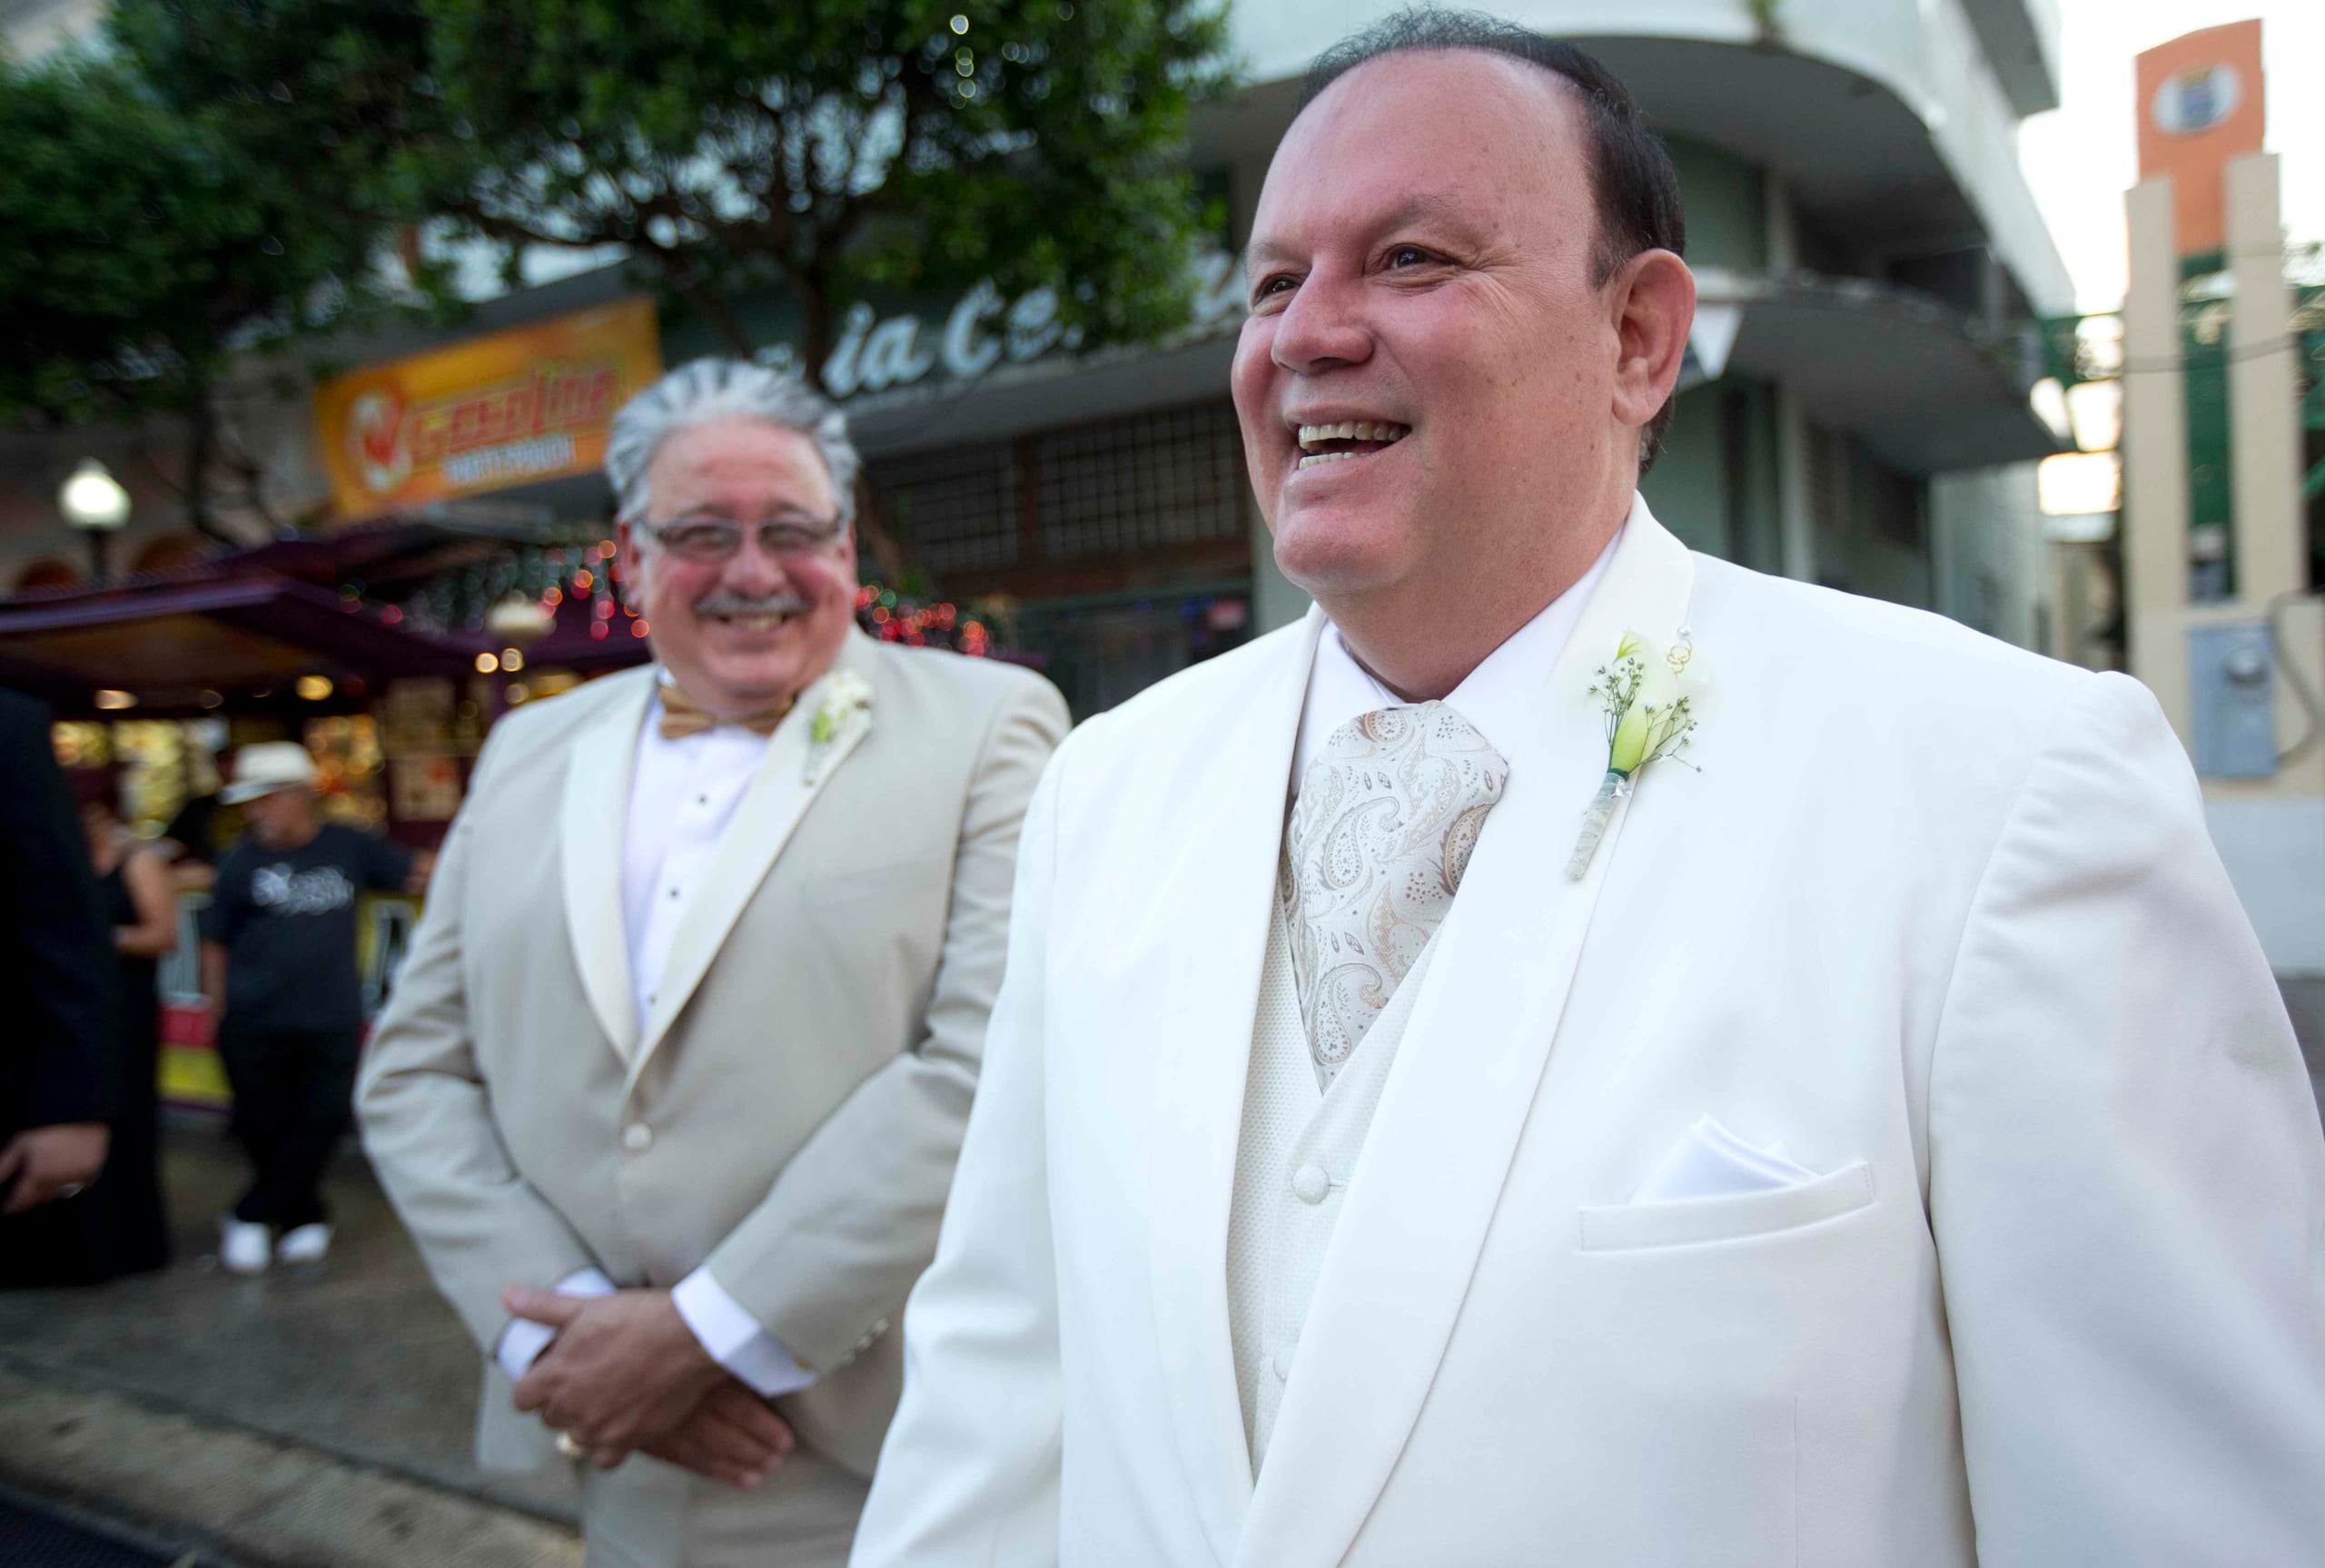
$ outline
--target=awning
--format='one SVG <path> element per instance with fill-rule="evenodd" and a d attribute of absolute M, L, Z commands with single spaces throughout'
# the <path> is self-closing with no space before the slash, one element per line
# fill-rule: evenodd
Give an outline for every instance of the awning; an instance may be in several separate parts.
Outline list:
<path fill-rule="evenodd" d="M 328 591 L 285 577 L 268 575 L 223 577 L 90 591 L 0 605 L 0 683 L 38 694 L 67 709 L 83 709 L 97 689 L 118 689 L 138 696 L 140 708 L 195 708 L 204 689 L 220 693 L 282 685 L 312 673 L 335 680 L 458 674 L 470 667 L 472 655 L 421 633 L 387 626 Z"/>

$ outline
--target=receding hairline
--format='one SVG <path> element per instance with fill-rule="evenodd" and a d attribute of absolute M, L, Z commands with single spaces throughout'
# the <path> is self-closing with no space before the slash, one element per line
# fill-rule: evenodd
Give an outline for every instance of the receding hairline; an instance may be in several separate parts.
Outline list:
<path fill-rule="evenodd" d="M 1372 68 L 1400 61 L 1431 56 L 1462 56 L 1489 64 L 1508 78 L 1548 87 L 1566 106 L 1563 126 L 1583 137 L 1587 155 L 1590 96 L 1582 84 L 1550 64 L 1480 43 L 1418 43 L 1392 47 L 1363 58 L 1339 72 L 1303 101 L 1294 116 L 1294 123 L 1341 85 Z"/>

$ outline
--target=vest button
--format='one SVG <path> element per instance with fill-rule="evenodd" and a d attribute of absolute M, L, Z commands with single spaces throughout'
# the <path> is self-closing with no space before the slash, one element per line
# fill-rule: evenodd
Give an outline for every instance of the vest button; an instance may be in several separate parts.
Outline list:
<path fill-rule="evenodd" d="M 652 1129 L 643 1122 L 630 1123 L 623 1130 L 620 1140 L 623 1148 L 630 1152 L 643 1152 L 650 1147 L 653 1140 Z"/>
<path fill-rule="evenodd" d="M 1273 1372 L 1278 1380 L 1288 1380 L 1292 1359 L 1292 1349 L 1288 1346 L 1277 1347 L 1273 1353 L 1271 1363 Z"/>
<path fill-rule="evenodd" d="M 1329 1193 L 1331 1186 L 1329 1175 L 1321 1165 L 1312 1162 L 1301 1165 L 1291 1176 L 1292 1191 L 1303 1202 L 1312 1205 L 1321 1203 Z"/>

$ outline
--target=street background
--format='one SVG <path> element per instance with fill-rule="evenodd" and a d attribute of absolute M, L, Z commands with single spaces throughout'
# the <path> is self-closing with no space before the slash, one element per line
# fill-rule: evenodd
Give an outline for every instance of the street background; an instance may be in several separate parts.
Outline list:
<path fill-rule="evenodd" d="M 0 1292 L 0 1559 L 272 1564 L 578 1564 L 571 1476 L 487 1476 L 470 1455 L 479 1359 L 351 1142 L 329 1175 L 338 1232 L 327 1259 L 242 1278 L 218 1267 L 219 1221 L 244 1177 L 193 959 L 203 873 L 242 827 L 215 796 L 240 747 L 292 740 L 316 759 L 327 815 L 422 851 L 443 838 L 487 733 L 507 713 L 646 659 L 649 629 L 621 582 L 601 461 L 610 411 L 670 364 L 721 353 L 801 370 L 846 409 L 866 459 L 857 620 L 868 636 L 1038 668 L 1083 718 L 1302 614 L 1250 498 L 1227 383 L 1252 203 L 1316 50 L 1390 8 L 1308 0 L 1024 0 L 951 13 L 868 0 L 763 28 L 750 7 L 700 6 L 701 26 L 607 1 L 0 0 L 0 682 L 50 703 L 63 763 L 118 776 L 130 830 L 178 845 L 180 943 L 159 974 L 163 1170 L 175 1261 L 97 1287 Z M 2274 968 L 2325 1101 L 2325 102 L 2305 90 L 2325 47 L 2325 8 L 2284 0 L 1498 0 L 1483 8 L 1590 46 L 1632 84 L 1674 153 L 1702 300 L 1670 439 L 1644 492 L 1689 546 L 1749 567 L 1930 610 L 2026 648 L 2147 682 L 2191 753 L 2215 839 Z M 824 105 L 818 133 L 869 163 L 846 191 L 776 158 L 786 93 Z M 386 992 L 422 904 L 391 893 L 365 900 L 357 929 L 367 1011 Z M 926 118 L 919 162 L 893 161 L 900 103 Z M 493 68 L 514 37 L 533 55 L 524 84 Z M 639 150 L 633 165 L 574 173 L 614 145 Z"/>

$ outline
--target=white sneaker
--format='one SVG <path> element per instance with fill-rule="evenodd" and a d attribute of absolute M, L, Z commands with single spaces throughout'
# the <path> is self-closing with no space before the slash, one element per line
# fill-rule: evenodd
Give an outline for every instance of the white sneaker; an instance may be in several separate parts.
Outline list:
<path fill-rule="evenodd" d="M 265 1224 L 242 1221 L 230 1217 L 221 1221 L 220 1262 L 229 1271 L 248 1276 L 262 1273 L 267 1268 L 272 1256 L 272 1241 L 269 1228 Z"/>
<path fill-rule="evenodd" d="M 332 1228 L 327 1223 L 315 1222 L 297 1227 L 285 1233 L 276 1244 L 274 1253 L 276 1261 L 285 1264 L 300 1264 L 319 1262 L 326 1256 L 332 1238 Z"/>

